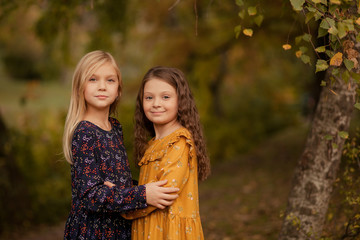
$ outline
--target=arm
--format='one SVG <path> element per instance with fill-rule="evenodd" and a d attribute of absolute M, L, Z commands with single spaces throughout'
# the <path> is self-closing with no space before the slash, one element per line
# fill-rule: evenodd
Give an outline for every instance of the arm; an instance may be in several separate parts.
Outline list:
<path fill-rule="evenodd" d="M 186 142 L 186 138 L 181 138 L 171 146 L 169 148 L 166 155 L 161 159 L 162 163 L 160 164 L 163 166 L 156 176 L 156 181 L 167 180 L 167 184 L 164 185 L 164 187 L 175 187 L 180 189 L 178 193 L 180 194 L 182 190 L 188 179 L 190 170 L 189 163 L 189 146 Z M 153 206 L 149 206 L 146 208 L 127 212 L 121 215 L 127 219 L 133 219 L 146 216 L 158 208 Z"/>
<path fill-rule="evenodd" d="M 122 189 L 118 187 L 109 188 L 103 184 L 104 180 L 99 172 L 99 165 L 95 155 L 96 141 L 95 134 L 88 129 L 74 133 L 73 146 L 73 158 L 74 162 L 73 169 L 74 173 L 73 176 L 74 186 L 77 192 L 78 197 L 82 202 L 86 209 L 96 212 L 121 212 L 123 211 L 146 207 L 146 186 L 138 186 Z"/>

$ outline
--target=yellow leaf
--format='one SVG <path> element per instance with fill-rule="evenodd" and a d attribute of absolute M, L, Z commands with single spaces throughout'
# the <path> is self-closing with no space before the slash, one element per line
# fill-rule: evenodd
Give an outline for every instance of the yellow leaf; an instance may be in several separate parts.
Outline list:
<path fill-rule="evenodd" d="M 251 29 L 244 29 L 243 31 L 244 35 L 251 37 L 253 34 L 253 30 Z"/>
<path fill-rule="evenodd" d="M 341 1 L 339 0 L 330 0 L 330 3 L 340 5 L 341 3 Z"/>
<path fill-rule="evenodd" d="M 282 46 L 284 50 L 288 50 L 291 49 L 291 45 L 289 44 L 285 44 Z"/>
<path fill-rule="evenodd" d="M 359 18 L 355 21 L 359 26 L 360 24 L 360 18 Z"/>
<path fill-rule="evenodd" d="M 298 51 L 295 53 L 297 58 L 300 58 L 302 54 L 302 51 L 298 50 L 300 51 Z"/>
<path fill-rule="evenodd" d="M 343 60 L 342 58 L 343 54 L 340 52 L 337 53 L 331 58 L 330 63 L 331 66 L 340 66 Z"/>

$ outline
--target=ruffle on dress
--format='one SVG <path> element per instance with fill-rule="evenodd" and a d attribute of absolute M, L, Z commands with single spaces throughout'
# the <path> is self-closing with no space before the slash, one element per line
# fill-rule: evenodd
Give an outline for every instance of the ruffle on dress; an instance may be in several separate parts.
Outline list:
<path fill-rule="evenodd" d="M 189 167 L 192 168 L 194 167 L 194 161 L 196 161 L 196 151 L 194 147 L 191 134 L 186 128 L 183 127 L 178 129 L 169 135 L 161 139 L 159 139 L 155 140 L 155 138 L 151 139 L 148 144 L 148 146 L 149 146 L 140 162 L 137 164 L 140 166 L 148 164 L 150 162 L 159 160 L 164 157 L 169 149 L 177 142 L 183 137 L 186 139 L 186 143 L 190 146 L 189 153 Z M 165 145 L 167 146 L 165 146 L 159 147 L 158 144 Z"/>
<path fill-rule="evenodd" d="M 203 232 L 201 224 L 201 220 L 199 214 L 194 214 L 197 216 L 191 217 L 181 217 L 175 214 L 169 214 L 163 211 L 159 210 L 152 213 L 153 217 L 151 218 L 146 217 L 138 220 L 133 227 L 133 232 L 132 232 L 134 239 L 158 239 L 181 240 L 187 240 L 204 239 Z M 138 229 L 137 224 L 144 227 L 142 230 Z M 144 221 L 144 223 L 141 222 Z"/>

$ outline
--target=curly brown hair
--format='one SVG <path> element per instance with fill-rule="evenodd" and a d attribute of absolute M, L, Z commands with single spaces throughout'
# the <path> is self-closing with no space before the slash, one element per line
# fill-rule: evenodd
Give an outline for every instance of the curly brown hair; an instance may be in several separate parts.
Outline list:
<path fill-rule="evenodd" d="M 194 99 L 187 81 L 183 72 L 176 68 L 172 68 L 160 66 L 152 68 L 145 74 L 143 79 L 137 96 L 135 114 L 134 118 L 135 122 L 135 154 L 134 154 L 136 165 L 138 164 L 144 154 L 147 147 L 147 143 L 149 139 L 155 136 L 155 131 L 152 122 L 147 119 L 143 109 L 143 103 L 144 87 L 147 81 L 151 79 L 159 79 L 165 81 L 174 87 L 176 90 L 178 98 L 178 122 L 191 133 L 195 146 L 196 153 L 198 161 L 198 178 L 201 180 L 205 180 L 210 174 L 210 160 L 207 154 L 205 142 L 198 112 Z"/>

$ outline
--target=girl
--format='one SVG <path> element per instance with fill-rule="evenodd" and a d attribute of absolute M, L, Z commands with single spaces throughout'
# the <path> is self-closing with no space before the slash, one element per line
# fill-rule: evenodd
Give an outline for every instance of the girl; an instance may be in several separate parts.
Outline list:
<path fill-rule="evenodd" d="M 66 120 L 63 139 L 63 151 L 66 159 L 71 165 L 72 193 L 72 207 L 65 228 L 64 239 L 131 239 L 131 222 L 121 217 L 119 213 L 128 210 L 140 209 L 152 205 L 161 209 L 170 205 L 176 197 L 173 193 L 178 189 L 161 187 L 165 182 L 136 186 L 132 186 L 132 179 L 129 165 L 123 141 L 123 135 L 120 123 L 109 115 L 115 112 L 122 88 L 121 74 L 114 59 L 109 53 L 101 51 L 94 51 L 85 55 L 78 64 L 73 77 L 71 102 Z M 116 185 L 110 188 L 106 185 L 110 181 Z"/>
<path fill-rule="evenodd" d="M 144 77 L 138 94 L 135 115 L 135 156 L 140 169 L 139 183 L 142 184 L 166 179 L 169 186 L 180 188 L 179 196 L 169 208 L 159 209 L 150 206 L 144 209 L 128 212 L 123 215 L 129 219 L 134 219 L 132 227 L 132 239 L 151 239 L 155 240 L 168 239 L 204 239 L 199 212 L 198 193 L 198 179 L 203 180 L 210 174 L 210 162 L 206 150 L 197 110 L 192 94 L 183 73 L 179 69 L 163 67 L 156 67 L 149 70 Z M 148 137 L 153 138 L 146 144 Z"/>

